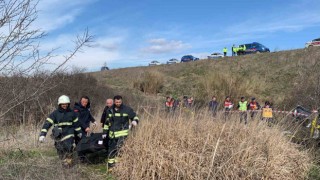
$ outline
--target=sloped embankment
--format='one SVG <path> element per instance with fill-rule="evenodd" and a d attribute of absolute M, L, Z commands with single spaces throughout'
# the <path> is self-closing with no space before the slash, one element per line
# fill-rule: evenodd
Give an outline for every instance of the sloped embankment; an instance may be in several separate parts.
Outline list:
<path fill-rule="evenodd" d="M 121 152 L 121 159 L 114 172 L 119 179 L 230 179 L 304 179 L 306 176 L 311 163 L 306 151 L 301 151 L 297 145 L 292 143 L 285 137 L 281 133 L 279 129 L 275 127 L 271 128 L 262 122 L 251 122 L 247 127 L 243 124 L 239 124 L 238 119 L 232 119 L 227 123 L 217 120 L 213 121 L 208 117 L 202 117 L 188 118 L 181 116 L 176 119 L 163 119 L 159 116 L 145 118 L 139 128 L 127 141 Z"/>

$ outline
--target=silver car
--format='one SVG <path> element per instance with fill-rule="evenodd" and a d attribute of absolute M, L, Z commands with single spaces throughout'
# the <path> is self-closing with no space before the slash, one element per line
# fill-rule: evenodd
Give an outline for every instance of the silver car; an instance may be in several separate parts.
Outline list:
<path fill-rule="evenodd" d="M 219 53 L 212 53 L 209 57 L 208 55 L 208 59 L 215 59 L 222 58 L 225 56 L 223 54 Z"/>
<path fill-rule="evenodd" d="M 161 63 L 157 61 L 151 61 L 149 64 L 149 66 L 154 66 L 161 65 Z"/>
<path fill-rule="evenodd" d="M 167 63 L 168 64 L 174 64 L 179 63 L 179 60 L 173 58 L 173 59 L 168 60 Z"/>

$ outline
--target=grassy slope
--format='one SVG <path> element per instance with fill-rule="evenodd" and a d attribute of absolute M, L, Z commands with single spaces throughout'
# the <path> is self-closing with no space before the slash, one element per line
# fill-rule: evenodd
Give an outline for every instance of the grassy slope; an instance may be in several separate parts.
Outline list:
<path fill-rule="evenodd" d="M 163 87 L 160 91 L 160 96 L 175 95 L 181 96 L 186 95 L 194 96 L 201 103 L 208 101 L 212 95 L 217 95 L 221 102 L 226 95 L 231 95 L 236 101 L 241 96 L 245 96 L 249 97 L 253 96 L 258 97 L 259 101 L 270 100 L 279 105 L 285 106 L 284 100 L 289 97 L 293 91 L 299 77 L 311 68 L 315 66 L 320 59 L 320 48 L 313 48 L 311 49 L 303 49 L 264 54 L 259 54 L 236 57 L 229 57 L 218 60 L 201 60 L 197 62 L 169 65 L 164 65 L 153 67 L 139 67 L 119 69 L 109 71 L 93 73 L 94 77 L 98 79 L 100 83 L 109 85 L 117 90 L 121 90 L 125 89 L 135 94 L 141 95 L 142 93 L 138 90 L 133 88 L 133 84 L 143 77 L 145 72 L 157 73 L 157 77 L 164 78 Z M 157 96 L 147 95 L 152 99 Z"/>

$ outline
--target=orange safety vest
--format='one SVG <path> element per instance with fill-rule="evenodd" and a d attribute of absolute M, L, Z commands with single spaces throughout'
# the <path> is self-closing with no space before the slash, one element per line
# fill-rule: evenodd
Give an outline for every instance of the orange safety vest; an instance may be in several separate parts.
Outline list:
<path fill-rule="evenodd" d="M 257 110 L 258 108 L 257 103 L 255 102 L 250 102 L 250 105 L 249 103 L 250 110 Z"/>

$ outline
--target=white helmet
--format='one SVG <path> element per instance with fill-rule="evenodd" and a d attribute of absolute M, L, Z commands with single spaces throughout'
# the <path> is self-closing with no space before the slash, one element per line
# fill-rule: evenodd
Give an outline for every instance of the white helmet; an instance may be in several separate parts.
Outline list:
<path fill-rule="evenodd" d="M 63 95 L 59 97 L 58 100 L 58 105 L 63 104 L 70 104 L 70 100 L 68 96 L 64 95 Z"/>

